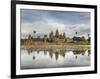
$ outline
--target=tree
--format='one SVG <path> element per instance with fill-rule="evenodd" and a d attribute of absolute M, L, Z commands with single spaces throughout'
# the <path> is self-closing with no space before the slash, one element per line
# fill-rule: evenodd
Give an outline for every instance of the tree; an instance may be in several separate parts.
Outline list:
<path fill-rule="evenodd" d="M 78 32 L 75 32 L 75 33 L 77 37 Z"/>
<path fill-rule="evenodd" d="M 86 40 L 84 36 L 82 36 L 81 39 L 81 41 L 85 41 Z"/>
<path fill-rule="evenodd" d="M 63 38 L 66 38 L 66 35 L 64 31 L 63 36 Z"/>
<path fill-rule="evenodd" d="M 74 36 L 72 39 L 75 41 L 78 41 L 78 37 Z"/>
<path fill-rule="evenodd" d="M 34 36 L 36 34 L 36 30 L 33 30 Z"/>
<path fill-rule="evenodd" d="M 91 40 L 91 37 L 90 38 L 89 36 L 87 40 L 89 44 Z"/>
<path fill-rule="evenodd" d="M 47 35 L 45 33 L 44 38 L 45 43 L 47 39 Z"/>
<path fill-rule="evenodd" d="M 47 38 L 47 35 L 45 33 L 44 38 Z"/>
<path fill-rule="evenodd" d="M 88 39 L 87 40 L 89 44 L 91 39 L 90 37 L 90 34 L 88 34 Z"/>
<path fill-rule="evenodd" d="M 88 38 L 90 35 L 91 34 L 88 34 Z"/>
<path fill-rule="evenodd" d="M 35 34 L 36 32 L 34 29 L 33 33 Z"/>
<path fill-rule="evenodd" d="M 80 37 L 78 37 L 74 36 L 73 39 L 75 41 L 85 41 L 85 37 L 84 36 Z"/>

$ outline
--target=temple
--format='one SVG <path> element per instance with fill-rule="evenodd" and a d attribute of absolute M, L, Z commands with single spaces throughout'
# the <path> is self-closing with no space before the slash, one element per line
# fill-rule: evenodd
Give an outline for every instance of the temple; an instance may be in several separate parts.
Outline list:
<path fill-rule="evenodd" d="M 40 38 L 40 36 L 37 36 L 36 38 L 29 34 L 28 38 L 26 39 L 21 39 L 21 45 L 33 45 L 36 44 L 34 45 L 38 44 L 36 45 L 41 44 L 39 45 L 44 44 L 55 44 L 53 43 L 57 44 L 61 44 L 66 42 L 67 41 L 65 32 L 62 33 L 64 34 L 59 34 L 58 28 L 55 32 L 55 33 L 54 35 L 53 31 L 47 35 L 46 33 L 43 38 Z"/>

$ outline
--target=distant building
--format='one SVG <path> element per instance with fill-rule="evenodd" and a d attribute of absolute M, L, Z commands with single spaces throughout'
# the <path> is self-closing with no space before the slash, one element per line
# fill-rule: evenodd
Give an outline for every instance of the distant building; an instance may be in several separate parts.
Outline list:
<path fill-rule="evenodd" d="M 25 44 L 25 45 L 30 44 L 28 45 L 32 44 L 30 45 L 35 44 L 40 44 L 53 43 L 59 44 L 67 42 L 66 41 L 66 36 L 65 31 L 63 34 L 59 34 L 58 28 L 55 33 L 54 35 L 53 31 L 49 34 L 49 38 L 45 33 L 44 38 L 40 38 L 40 36 L 36 37 L 38 38 L 33 38 L 31 34 L 30 36 L 29 34 L 28 39 L 21 39 L 21 43 L 22 45 Z"/>

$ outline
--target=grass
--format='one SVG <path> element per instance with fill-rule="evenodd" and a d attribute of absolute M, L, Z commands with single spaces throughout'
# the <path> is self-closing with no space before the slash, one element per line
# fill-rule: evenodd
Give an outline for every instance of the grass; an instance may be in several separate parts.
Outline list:
<path fill-rule="evenodd" d="M 74 45 L 70 44 L 72 45 L 68 44 L 66 45 L 21 45 L 21 48 L 30 48 L 39 49 L 37 48 L 42 49 L 58 49 L 71 50 L 85 50 L 90 49 L 90 45 L 81 45 L 77 44 L 79 45 L 72 44 Z"/>

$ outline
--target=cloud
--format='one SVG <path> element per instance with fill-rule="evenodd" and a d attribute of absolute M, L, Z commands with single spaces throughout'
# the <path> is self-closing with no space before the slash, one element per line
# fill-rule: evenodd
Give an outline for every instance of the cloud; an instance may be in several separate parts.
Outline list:
<path fill-rule="evenodd" d="M 89 32 L 90 35 L 90 13 L 74 12 L 61 12 L 57 11 L 59 12 L 55 11 L 57 12 L 53 11 L 44 11 L 40 10 L 42 11 L 36 10 L 22 10 L 21 15 L 21 32 L 22 36 L 27 36 L 29 34 L 33 34 L 33 30 L 36 30 L 36 34 L 39 36 L 42 36 L 42 38 L 44 34 L 48 34 L 47 35 L 52 31 L 55 32 L 57 28 L 61 34 L 62 33 L 65 32 L 66 34 L 66 36 L 71 37 L 73 37 L 74 36 L 76 31 L 78 32 L 79 36 L 84 36 L 86 37 Z"/>
<path fill-rule="evenodd" d="M 78 36 L 85 36 L 87 39 L 87 35 L 90 34 L 90 25 L 84 24 L 77 24 L 73 25 L 72 23 L 72 25 L 68 25 L 70 26 L 66 28 L 66 34 L 71 37 L 75 36 L 75 32 L 79 33 L 78 34 Z"/>
<path fill-rule="evenodd" d="M 42 18 L 44 19 L 40 21 L 36 21 L 31 23 L 26 23 L 26 22 L 21 24 L 21 33 L 28 34 L 32 34 L 33 30 L 36 30 L 37 33 L 42 35 L 43 34 L 48 34 L 52 31 L 55 32 L 56 30 L 57 29 L 58 29 L 60 33 L 64 32 L 65 28 L 65 25 L 54 20 L 49 18 L 48 20 L 47 17 L 46 18 Z"/>

